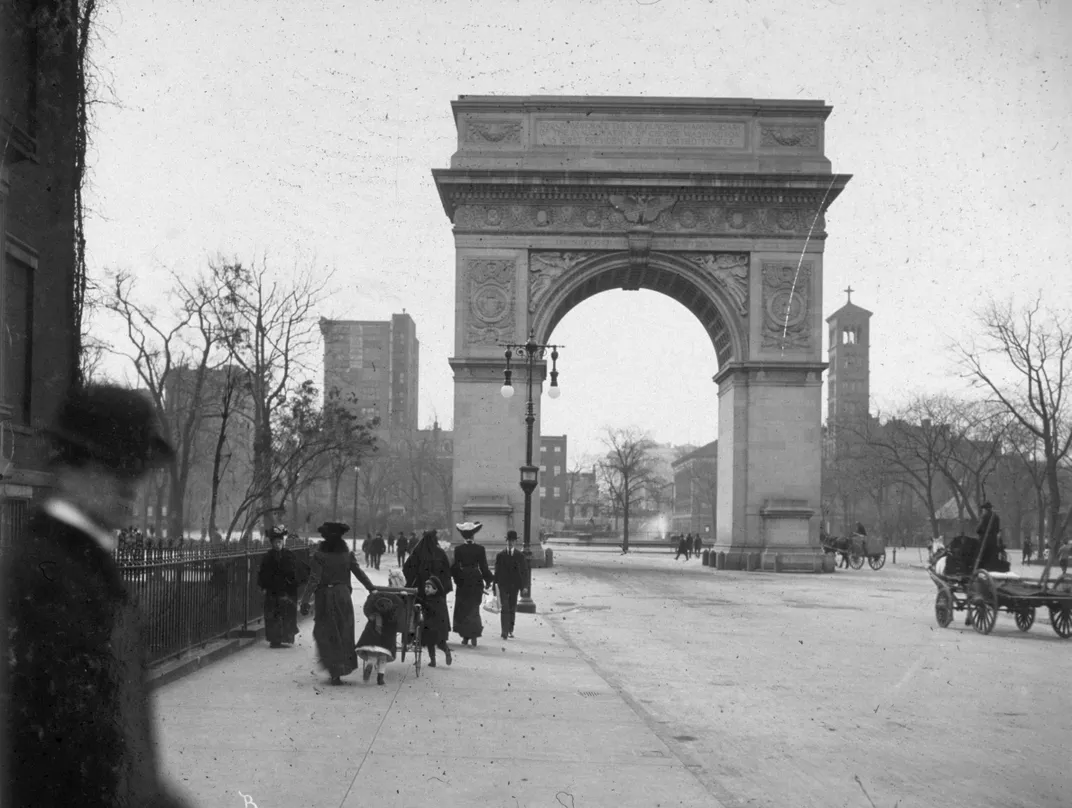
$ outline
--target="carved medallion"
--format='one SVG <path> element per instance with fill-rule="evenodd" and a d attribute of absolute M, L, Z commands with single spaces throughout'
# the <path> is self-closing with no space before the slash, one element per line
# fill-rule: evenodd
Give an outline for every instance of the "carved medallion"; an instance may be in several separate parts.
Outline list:
<path fill-rule="evenodd" d="M 729 227 L 735 230 L 742 230 L 748 227 L 750 217 L 749 211 L 740 209 L 732 209 L 727 211 L 726 217 Z"/>
<path fill-rule="evenodd" d="M 538 306 L 558 280 L 579 265 L 597 254 L 593 252 L 531 252 L 529 263 L 529 300 L 528 309 L 530 314 L 535 312 Z"/>
<path fill-rule="evenodd" d="M 693 257 L 693 261 L 726 291 L 738 314 L 743 317 L 748 316 L 748 284 L 750 256 L 745 254 L 707 254 Z"/>
<path fill-rule="evenodd" d="M 810 293 L 811 263 L 803 263 L 798 271 L 796 265 L 764 262 L 763 267 L 763 299 L 764 319 L 762 333 L 762 347 L 784 350 L 805 351 L 810 349 L 811 337 L 808 319 Z"/>
<path fill-rule="evenodd" d="M 475 120 L 469 119 L 466 131 L 467 135 L 466 142 L 509 143 L 520 143 L 521 137 L 521 121 L 495 121 Z"/>
<path fill-rule="evenodd" d="M 767 147 L 789 147 L 814 148 L 818 146 L 818 129 L 814 127 L 786 126 L 761 126 L 760 145 Z"/>
<path fill-rule="evenodd" d="M 468 341 L 473 345 L 496 344 L 509 341 L 515 331 L 515 274 L 514 261 L 507 259 L 472 259 L 467 262 L 469 285 Z"/>

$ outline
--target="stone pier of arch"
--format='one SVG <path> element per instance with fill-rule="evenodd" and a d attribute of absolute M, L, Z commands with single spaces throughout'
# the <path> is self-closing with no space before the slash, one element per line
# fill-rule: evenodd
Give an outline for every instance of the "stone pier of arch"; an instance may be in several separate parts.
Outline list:
<path fill-rule="evenodd" d="M 825 121 L 832 109 L 823 102 L 738 99 L 462 96 L 452 104 L 459 142 L 450 167 L 432 172 L 455 239 L 454 440 L 454 522 L 475 518 L 486 525 L 480 539 L 494 550 L 510 528 L 522 533 L 523 501 L 518 469 L 525 461 L 524 396 L 502 399 L 503 343 L 524 341 L 530 332 L 546 343 L 563 316 L 585 299 L 610 289 L 651 289 L 677 299 L 705 326 L 717 358 L 711 397 L 712 439 L 717 422 L 719 491 L 715 550 L 726 554 L 727 569 L 823 570 L 819 536 L 821 463 L 822 261 L 826 237 L 824 215 L 851 177 L 833 173 L 825 152 Z M 539 499 L 533 497 L 533 549 L 539 525 Z M 539 397 L 535 444 L 538 453 Z M 539 391 L 547 372 L 541 365 Z"/>

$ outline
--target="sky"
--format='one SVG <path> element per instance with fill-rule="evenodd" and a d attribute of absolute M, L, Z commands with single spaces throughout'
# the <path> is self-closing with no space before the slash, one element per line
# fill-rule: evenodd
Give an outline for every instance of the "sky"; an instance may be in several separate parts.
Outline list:
<path fill-rule="evenodd" d="M 854 302 L 874 312 L 871 324 L 871 412 L 889 412 L 914 395 L 959 388 L 948 346 L 972 333 L 974 313 L 990 296 L 1022 302 L 1042 293 L 1047 306 L 1072 311 L 1072 176 L 1072 4 L 1050 0 L 896 0 L 540 0 L 403 0 L 275 3 L 103 0 L 93 55 L 101 80 L 89 160 L 87 251 L 91 275 L 122 269 L 137 274 L 140 293 L 155 303 L 171 272 L 190 277 L 215 257 L 262 258 L 283 278 L 297 265 L 334 271 L 323 317 L 384 320 L 404 309 L 415 318 L 421 345 L 420 423 L 451 423 L 453 405 L 454 245 L 430 170 L 448 166 L 457 138 L 449 102 L 461 95 L 611 95 L 822 99 L 834 108 L 826 124 L 826 154 L 836 172 L 854 176 L 826 216 L 823 315 L 839 309 L 851 284 Z M 543 434 L 568 434 L 573 458 L 597 453 L 604 427 L 639 426 L 661 442 L 702 444 L 717 437 L 716 357 L 703 328 L 682 306 L 656 292 L 614 292 L 591 297 L 566 315 L 551 337 L 566 346 L 559 363 L 562 397 L 543 406 Z M 122 336 L 115 323 L 99 319 L 97 334 L 120 348 Z"/>

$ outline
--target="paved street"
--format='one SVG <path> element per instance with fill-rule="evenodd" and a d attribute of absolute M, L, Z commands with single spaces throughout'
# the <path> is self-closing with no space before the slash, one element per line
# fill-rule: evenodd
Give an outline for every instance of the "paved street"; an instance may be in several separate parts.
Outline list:
<path fill-rule="evenodd" d="M 261 644 L 156 692 L 167 773 L 204 806 L 245 805 L 239 790 L 262 808 L 278 806 L 713 806 L 1036 807 L 1070 805 L 1067 664 L 1070 642 L 1059 640 L 1044 619 L 1025 635 L 1003 613 L 992 636 L 980 636 L 959 621 L 944 631 L 933 622 L 934 587 L 923 571 L 902 565 L 821 576 L 718 572 L 653 551 L 624 557 L 612 552 L 558 550 L 555 568 L 536 572 L 535 596 L 541 615 L 519 616 L 518 639 L 503 643 L 490 625 L 480 649 L 456 648 L 455 664 L 413 676 L 412 666 L 391 665 L 386 688 L 364 685 L 356 675 L 345 688 L 329 688 L 315 668 L 307 622 L 298 648 L 275 652 Z"/>

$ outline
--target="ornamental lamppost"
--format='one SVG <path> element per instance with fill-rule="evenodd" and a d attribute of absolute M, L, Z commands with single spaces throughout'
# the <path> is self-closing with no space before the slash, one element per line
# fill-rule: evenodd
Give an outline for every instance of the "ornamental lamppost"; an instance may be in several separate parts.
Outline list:
<path fill-rule="evenodd" d="M 515 357 L 522 360 L 527 374 L 526 431 L 526 462 L 520 469 L 520 484 L 525 496 L 523 546 L 523 551 L 531 571 L 531 497 L 538 484 L 538 467 L 533 464 L 533 426 L 535 419 L 532 389 L 535 363 L 543 360 L 549 348 L 552 362 L 548 394 L 553 400 L 559 397 L 557 362 L 559 345 L 536 343 L 534 332 L 530 331 L 528 341 L 524 344 L 505 344 L 505 354 L 506 365 L 501 393 L 506 400 L 513 396 L 511 359 Z M 520 597 L 517 607 L 518 612 L 535 613 L 536 609 L 531 597 L 531 580 L 527 596 Z"/>

